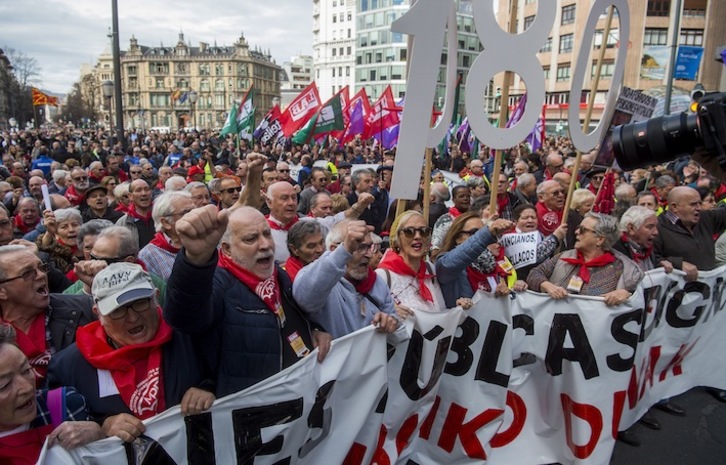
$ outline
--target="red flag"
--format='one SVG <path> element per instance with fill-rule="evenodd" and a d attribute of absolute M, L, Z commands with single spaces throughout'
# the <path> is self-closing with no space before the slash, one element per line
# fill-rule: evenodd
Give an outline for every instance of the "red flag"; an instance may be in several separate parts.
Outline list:
<path fill-rule="evenodd" d="M 32 106 L 41 106 L 45 105 L 58 106 L 57 98 L 48 95 L 35 88 L 31 88 L 32 90 Z"/>
<path fill-rule="evenodd" d="M 364 138 L 369 138 L 374 134 L 380 133 L 387 129 L 400 123 L 399 113 L 400 109 L 396 105 L 390 84 L 382 94 L 368 115 L 367 121 L 368 131 Z"/>
<path fill-rule="evenodd" d="M 282 128 L 283 134 L 288 137 L 305 125 L 308 121 L 319 109 L 321 105 L 319 94 L 315 82 L 312 82 L 308 87 L 301 92 L 285 110 L 278 120 Z"/>

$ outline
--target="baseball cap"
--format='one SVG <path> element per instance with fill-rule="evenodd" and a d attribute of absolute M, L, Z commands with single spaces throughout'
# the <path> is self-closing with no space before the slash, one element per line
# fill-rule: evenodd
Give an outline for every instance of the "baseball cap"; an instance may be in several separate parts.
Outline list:
<path fill-rule="evenodd" d="M 110 265 L 99 272 L 94 278 L 92 286 L 92 294 L 100 314 L 105 316 L 122 306 L 137 300 L 151 297 L 157 292 L 149 275 L 140 265 L 127 262 L 119 262 Z"/>

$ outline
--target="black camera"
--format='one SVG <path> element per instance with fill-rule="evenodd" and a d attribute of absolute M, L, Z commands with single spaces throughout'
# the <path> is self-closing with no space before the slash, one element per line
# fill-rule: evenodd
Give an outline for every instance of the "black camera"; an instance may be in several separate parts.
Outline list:
<path fill-rule="evenodd" d="M 710 154 L 717 157 L 721 167 L 726 171 L 726 93 L 709 93 L 700 98 L 696 113 L 683 113 L 652 118 L 648 120 L 615 127 L 612 130 L 612 145 L 616 160 L 622 169 L 629 170 L 653 164 L 667 163 L 685 154 L 690 154 L 702 147 Z"/>

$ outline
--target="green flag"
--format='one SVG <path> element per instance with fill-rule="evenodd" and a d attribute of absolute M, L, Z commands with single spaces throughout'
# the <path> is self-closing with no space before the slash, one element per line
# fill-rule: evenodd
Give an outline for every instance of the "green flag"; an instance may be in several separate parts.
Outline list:
<path fill-rule="evenodd" d="M 316 125 L 316 122 L 321 111 L 317 111 L 308 121 L 303 128 L 298 131 L 291 139 L 292 143 L 300 145 L 306 144 L 313 134 L 313 131 Z"/>
<path fill-rule="evenodd" d="M 224 126 L 220 132 L 220 137 L 224 137 L 228 134 L 237 134 L 239 131 L 237 120 L 238 106 L 235 102 L 231 108 Z"/>
<path fill-rule="evenodd" d="M 253 98 L 254 94 L 252 86 L 248 91 L 240 104 L 236 120 L 237 122 L 237 129 L 240 139 L 244 139 L 250 141 L 252 141 L 255 128 L 255 122 L 254 118 L 255 108 L 253 105 Z"/>
<path fill-rule="evenodd" d="M 341 99 L 341 93 L 339 92 L 323 105 L 319 111 L 319 115 L 313 132 L 313 136 L 329 133 L 333 131 L 340 131 L 345 129 L 345 125 Z"/>

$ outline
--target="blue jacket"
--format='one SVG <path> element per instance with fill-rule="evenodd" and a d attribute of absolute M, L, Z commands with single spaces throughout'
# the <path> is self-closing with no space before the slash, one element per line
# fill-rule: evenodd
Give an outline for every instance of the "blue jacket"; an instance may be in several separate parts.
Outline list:
<path fill-rule="evenodd" d="M 485 226 L 464 242 L 450 251 L 439 254 L 436 259 L 436 275 L 446 303 L 447 308 L 455 307 L 457 298 L 471 298 L 474 293 L 467 277 L 466 268 L 477 260 L 480 254 L 491 244 L 497 242 Z"/>
<path fill-rule="evenodd" d="M 173 328 L 193 335 L 203 359 L 217 383 L 216 390 L 218 398 L 242 390 L 276 373 L 300 360 L 288 341 L 287 337 L 297 332 L 309 350 L 313 350 L 311 330 L 318 327 L 307 321 L 292 297 L 292 283 L 285 272 L 276 267 L 285 319 L 285 325 L 281 327 L 278 318 L 253 291 L 225 270 L 217 267 L 217 251 L 206 265 L 199 267 L 187 262 L 183 248 L 177 256 L 167 287 L 164 317 Z"/>

